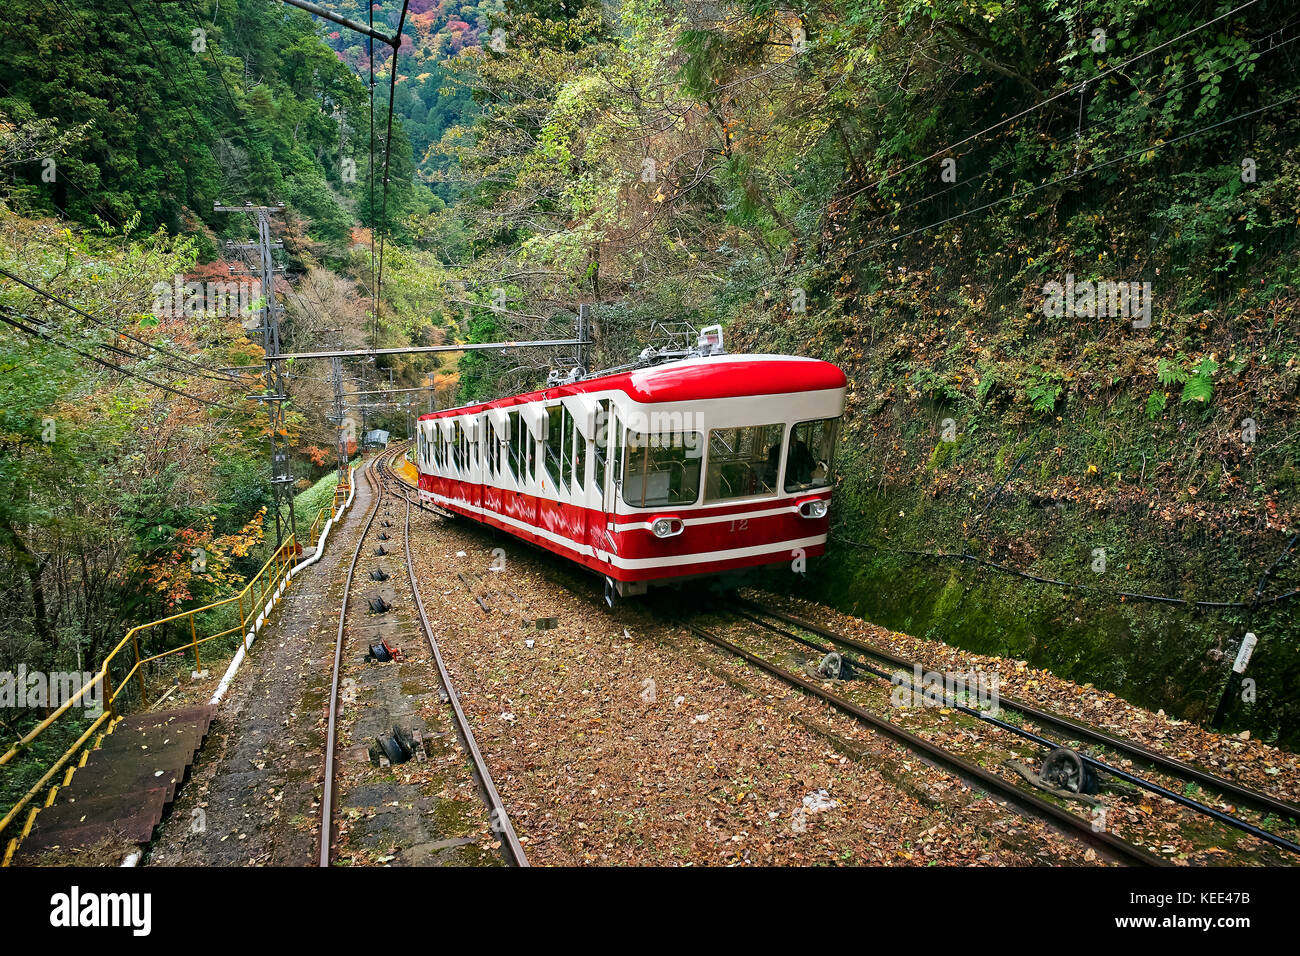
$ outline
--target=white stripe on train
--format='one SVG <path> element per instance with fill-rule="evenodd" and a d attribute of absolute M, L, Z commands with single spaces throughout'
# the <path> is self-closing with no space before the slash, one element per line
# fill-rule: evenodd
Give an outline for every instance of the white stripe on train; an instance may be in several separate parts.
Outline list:
<path fill-rule="evenodd" d="M 591 556 L 627 570 L 679 566 L 745 558 L 764 554 L 789 553 L 795 549 L 825 544 L 825 534 L 754 546 L 718 551 L 710 551 L 656 558 L 631 559 L 609 554 L 569 538 L 500 513 L 471 504 L 461 499 L 454 499 L 420 489 L 420 495 L 441 505 L 453 505 L 483 515 L 489 515 L 501 522 L 532 533 L 581 555 Z M 779 509 L 771 514 L 788 513 L 790 509 Z M 711 519 L 696 519 L 696 523 L 709 523 Z M 742 515 L 736 517 L 750 517 L 757 515 Z M 717 520 L 730 520 L 727 516 Z"/>

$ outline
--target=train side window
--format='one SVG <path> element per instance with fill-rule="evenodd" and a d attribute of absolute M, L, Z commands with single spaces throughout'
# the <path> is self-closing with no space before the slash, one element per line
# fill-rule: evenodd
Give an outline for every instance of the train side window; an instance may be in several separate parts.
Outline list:
<path fill-rule="evenodd" d="M 522 428 L 519 411 L 513 411 L 508 414 L 509 430 L 509 467 L 513 477 L 518 481 L 520 477 L 520 462 L 522 447 Z"/>
<path fill-rule="evenodd" d="M 710 431 L 705 486 L 705 501 L 712 501 L 772 495 L 776 493 L 784 426 L 779 424 L 714 429 Z"/>
<path fill-rule="evenodd" d="M 784 478 L 784 488 L 787 494 L 826 487 L 830 484 L 830 476 L 838 431 L 839 418 L 829 418 L 798 423 L 791 428 Z"/>
<path fill-rule="evenodd" d="M 566 406 L 561 406 L 562 410 L 561 419 L 561 429 L 563 444 L 561 451 L 561 487 L 567 491 L 573 480 L 574 449 L 573 430 L 574 426 L 572 418 Z"/>
<path fill-rule="evenodd" d="M 536 440 L 528 427 L 524 423 L 522 438 L 521 461 L 521 480 L 526 483 L 535 481 L 536 477 L 535 464 L 535 444 Z"/>
<path fill-rule="evenodd" d="M 609 433 L 611 425 L 610 416 L 610 399 L 600 400 L 600 404 L 596 425 L 596 437 L 593 445 L 594 459 L 594 474 L 595 486 L 602 495 L 604 491 L 609 447 Z"/>
<path fill-rule="evenodd" d="M 619 485 L 623 479 L 623 462 L 622 457 L 625 446 L 624 427 L 622 419 L 615 416 L 612 423 L 612 450 L 610 458 L 613 471 L 612 484 Z"/>
<path fill-rule="evenodd" d="M 545 468 L 554 486 L 560 488 L 561 462 L 563 447 L 563 427 L 564 411 L 561 405 L 555 405 L 547 409 L 548 420 L 547 429 L 547 436 L 543 450 Z"/>
<path fill-rule="evenodd" d="M 585 476 L 587 441 L 578 430 L 576 420 L 570 433 L 573 450 L 572 457 L 573 473 L 572 488 L 575 495 L 581 493 L 582 487 L 585 483 Z"/>
<path fill-rule="evenodd" d="M 674 432 L 649 435 L 629 430 L 626 437 L 623 492 L 624 502 L 633 507 L 672 504 L 693 504 L 699 496 L 700 484 L 702 435 L 697 432 Z"/>

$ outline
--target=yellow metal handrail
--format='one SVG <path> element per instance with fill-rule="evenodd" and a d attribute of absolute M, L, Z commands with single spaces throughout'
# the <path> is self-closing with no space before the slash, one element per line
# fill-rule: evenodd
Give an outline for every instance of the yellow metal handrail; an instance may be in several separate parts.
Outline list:
<path fill-rule="evenodd" d="M 255 624 L 259 615 L 268 612 L 268 600 L 273 601 L 282 585 L 287 587 L 290 572 L 300 558 L 301 552 L 294 537 L 290 535 L 239 593 L 222 600 L 133 627 L 105 658 L 96 676 L 0 756 L 0 767 L 8 764 L 60 718 L 69 711 L 95 686 L 100 686 L 105 709 L 77 740 L 0 820 L 1 834 L 32 800 L 106 722 L 119 718 L 117 700 L 133 676 L 137 680 L 141 704 L 146 701 L 144 666 L 171 655 L 193 651 L 196 671 L 202 669 L 199 645 L 240 632 L 247 648 L 250 620 Z M 188 619 L 190 640 L 170 649 L 145 657 L 140 653 L 140 636 L 153 629 L 183 619 Z M 232 604 L 238 604 L 239 624 L 199 638 L 195 617 Z M 318 546 L 319 532 L 326 520 L 339 517 L 350 490 L 347 478 L 336 487 L 332 503 L 319 511 L 308 531 L 309 546 Z M 10 840 L 1 865 L 8 865 L 20 840 L 28 834 L 41 807 L 32 807 L 21 834 Z M 112 665 L 129 643 L 135 660 L 132 665 L 114 684 Z M 68 786 L 76 768 L 69 766 L 61 786 Z M 59 788 L 52 786 L 46 806 L 50 806 Z M 87 746 L 81 760 L 82 765 L 93 747 Z"/>

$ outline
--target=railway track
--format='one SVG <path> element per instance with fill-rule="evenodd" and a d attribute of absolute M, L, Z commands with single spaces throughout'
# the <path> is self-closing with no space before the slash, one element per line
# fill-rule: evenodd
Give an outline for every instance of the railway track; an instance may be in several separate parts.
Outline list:
<path fill-rule="evenodd" d="M 490 814 L 492 830 L 499 837 L 506 862 L 519 866 L 529 866 L 527 859 L 464 712 L 426 613 L 410 551 L 411 506 L 420 507 L 403 491 L 407 486 L 392 469 L 392 461 L 405 447 L 400 446 L 373 459 L 364 472 L 374 498 L 346 571 L 335 646 L 327 727 L 318 865 L 329 866 L 333 860 L 337 809 L 340 795 L 337 777 L 339 731 L 342 714 L 345 654 L 359 649 L 360 638 L 349 616 L 359 562 L 366 547 L 391 553 L 391 522 L 385 521 L 372 536 L 377 516 L 389 505 L 405 506 L 400 530 L 407 583 L 419 629 L 431 652 L 444 700 L 449 704 L 459 746 L 472 763 L 476 787 Z"/>
<path fill-rule="evenodd" d="M 1040 725 L 1053 727 L 1067 737 L 1083 742 L 1098 744 L 1134 759 L 1146 762 L 1173 775 L 1210 789 L 1260 812 L 1300 821 L 1300 807 L 1252 789 L 1180 760 L 1175 759 L 1132 741 L 1117 737 L 1100 729 L 1040 708 L 1019 699 L 1002 694 L 1001 704 Z M 899 668 L 914 672 L 918 665 L 923 671 L 929 669 L 871 644 L 836 632 L 759 602 L 741 600 L 740 604 L 769 617 L 800 628 Z"/>
<path fill-rule="evenodd" d="M 848 692 L 858 677 L 879 679 L 873 690 L 901 687 L 918 697 L 928 689 L 913 682 L 918 665 L 882 649 L 760 603 L 742 600 L 718 615 L 734 617 L 722 625 L 748 634 L 728 637 L 693 620 L 678 621 L 693 634 L 828 703 L 976 785 L 1010 801 L 1024 811 L 1050 821 L 1122 861 L 1140 865 L 1169 865 L 1169 861 L 1096 825 L 1093 820 L 1067 810 L 1062 799 L 1049 799 L 1010 772 L 982 765 L 926 735 L 920 728 L 911 731 L 883 714 L 889 708 L 866 705 L 862 694 Z M 940 690 L 939 706 L 968 718 L 963 734 L 977 727 L 991 735 L 972 749 L 994 747 L 1015 755 L 1021 753 L 1008 742 L 1027 742 L 1050 753 L 1066 751 L 1060 761 L 1075 765 L 1076 774 L 1123 781 L 1121 786 L 1151 794 L 1222 827 L 1236 829 L 1290 854 L 1300 854 L 1300 844 L 1240 815 L 1213 807 L 1174 788 L 1193 786 L 1214 790 L 1270 820 L 1273 816 L 1300 822 L 1300 808 L 1092 727 L 1003 696 L 999 705 L 1022 716 L 1020 726 Z M 1140 775 L 1098 755 L 1105 749 L 1149 765 L 1164 782 Z M 829 680 L 811 667 L 833 653 L 851 675 L 850 680 Z M 1048 726 L 1060 735 L 1055 741 L 1031 728 Z M 1096 753 L 1074 750 L 1064 742 L 1088 744 Z M 895 667 L 892 675 L 868 659 Z M 804 674 L 792 669 L 788 663 L 802 663 Z M 1295 862 L 1281 854 L 1275 862 Z M 816 651 L 816 659 L 808 659 L 808 651 Z"/>
<path fill-rule="evenodd" d="M 1300 844 L 1266 827 L 1272 819 L 1291 820 L 1289 831 L 1300 821 L 1300 808 L 1097 728 L 1002 695 L 1001 706 L 1020 716 L 1021 727 L 955 700 L 943 703 L 989 733 L 1024 743 L 1036 752 L 1067 751 L 1069 760 L 1077 759 L 1076 773 L 1099 774 L 1168 802 L 1172 811 L 1180 810 L 1263 841 L 1278 858 L 1272 862 L 1293 863 Z M 1035 788 L 1002 767 L 985 767 L 917 732 L 903 728 L 880 712 L 851 699 L 817 676 L 798 673 L 773 658 L 706 628 L 698 620 L 673 617 L 674 622 L 689 632 L 849 714 L 980 789 L 1004 799 L 1027 814 L 1046 820 L 1118 861 L 1136 865 L 1167 866 L 1171 861 L 1096 825 L 1096 820 L 1067 809 L 1072 803 Z M 917 664 L 877 647 L 766 605 L 740 599 L 726 611 L 748 626 L 800 648 L 838 654 L 858 675 L 882 680 L 887 685 L 898 685 L 892 675 L 866 659 L 912 674 Z M 1237 807 L 1219 809 L 1189 795 L 1195 787 L 1207 790 L 1250 810 L 1255 819 L 1246 819 Z M 498 596 L 478 574 L 476 580 L 463 582 L 470 593 L 494 603 Z M 1106 750 L 1127 762 L 1145 764 L 1158 779 L 1142 776 L 1102 755 Z M 565 574 L 554 578 L 559 585 L 576 592 L 579 587 Z M 1050 729 L 1056 740 L 1030 727 Z M 1084 752 L 1084 744 L 1097 753 Z"/>

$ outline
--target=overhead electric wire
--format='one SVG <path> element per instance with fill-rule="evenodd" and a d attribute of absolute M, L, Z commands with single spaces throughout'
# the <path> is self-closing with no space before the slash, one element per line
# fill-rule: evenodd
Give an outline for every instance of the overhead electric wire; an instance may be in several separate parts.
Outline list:
<path fill-rule="evenodd" d="M 235 102 L 220 66 L 205 39 L 205 50 L 220 82 L 225 91 L 227 99 L 236 115 L 241 114 L 242 110 Z M 186 0 L 196 23 L 202 28 L 203 20 L 194 0 Z M 216 28 L 215 22 L 210 22 L 210 26 Z"/>
<path fill-rule="evenodd" d="M 378 327 L 378 318 L 376 284 L 377 275 L 376 264 L 375 233 L 376 225 L 374 216 L 375 204 L 374 199 L 375 151 L 374 110 L 375 76 L 374 65 L 374 36 L 368 36 L 369 106 L 369 124 L 370 130 L 368 172 L 370 243 L 371 280 L 370 285 L 372 340 L 372 346 L 377 345 Z M 368 23 L 373 34 L 373 3 L 368 3 Z"/>
<path fill-rule="evenodd" d="M 1134 56 L 1095 75 L 1078 82 L 1051 96 L 960 140 L 949 144 L 872 182 L 835 199 L 818 211 L 823 212 L 832 205 L 880 185 L 910 170 L 943 154 L 1038 110 L 1064 97 L 1081 90 L 1172 44 L 1177 42 L 1256 4 L 1259 0 L 1248 1 L 1220 15 Z"/>
<path fill-rule="evenodd" d="M 1168 88 L 1146 101 L 1136 105 L 1114 103 L 1098 116 L 1089 117 L 1089 123 L 1093 125 L 1112 120 L 1126 112 L 1150 109 L 1153 105 L 1170 96 L 1181 92 L 1193 86 L 1202 85 L 1206 80 L 1238 68 L 1238 63 L 1232 63 L 1216 71 L 1197 74 L 1193 79 L 1180 86 Z M 860 234 L 876 223 L 886 219 L 894 220 L 906 210 L 948 194 L 971 181 L 958 182 L 909 202 L 891 211 L 883 212 L 862 222 L 852 224 L 835 238 L 841 242 Z M 987 179 L 995 172 L 1017 162 L 1015 156 L 985 170 L 979 178 Z M 1280 50 L 1300 39 L 1300 33 L 1296 33 L 1289 38 L 1270 47 L 1257 56 Z M 1258 45 L 1277 36 L 1296 21 L 1292 20 L 1277 30 L 1253 41 L 1251 45 Z M 1083 135 L 1081 128 L 1072 137 L 1073 143 L 1078 144 Z"/>
<path fill-rule="evenodd" d="M 1014 199 L 1020 198 L 1041 190 L 1085 175 L 1089 173 L 1162 148 L 1242 119 L 1300 100 L 1300 93 L 1256 109 L 1247 111 L 1171 139 L 1143 147 L 1122 155 L 1008 195 L 900 235 L 888 237 L 854 251 L 845 256 L 845 261 L 876 248 L 898 242 L 917 234 L 931 230 Z"/>
<path fill-rule="evenodd" d="M 222 382 L 238 384 L 239 378 L 218 373 L 214 369 L 119 329 L 55 295 L 0 267 L 0 274 L 55 303 L 124 338 L 128 339 L 196 369 L 201 376 Z M 142 360 L 147 357 L 128 353 L 137 360 Z M 181 374 L 188 374 L 170 366 L 166 366 Z"/>
<path fill-rule="evenodd" d="M 196 131 L 203 131 L 204 127 L 199 122 L 188 102 L 182 95 L 179 88 L 166 63 L 142 23 L 132 0 L 124 0 L 140 33 L 153 53 L 159 65 L 181 104 L 194 122 Z"/>
<path fill-rule="evenodd" d="M 848 538 L 832 531 L 829 537 L 858 548 L 926 558 L 953 560 L 977 565 L 1042 584 L 1114 597 L 1121 601 L 1133 600 L 1208 610 L 1243 610 L 1283 603 L 1300 597 L 1300 587 L 1261 600 L 1257 597 L 1249 602 L 1196 600 L 1118 590 L 1042 576 L 968 553 L 933 551 L 884 547 Z"/>
<path fill-rule="evenodd" d="M 239 384 L 239 378 L 218 373 L 214 369 L 119 329 L 55 295 L 0 267 L 0 274 L 55 303 L 122 337 L 130 340 L 194 368 L 203 377 L 228 383 Z M 143 360 L 148 357 L 127 352 L 136 360 Z M 171 366 L 165 366 L 181 374 L 192 374 L 183 372 Z"/>
<path fill-rule="evenodd" d="M 234 407 L 199 397 L 104 360 L 57 338 L 41 329 L 33 328 L 4 314 L 9 311 L 8 307 L 0 307 L 0 321 L 5 323 L 25 333 L 75 353 L 110 370 L 139 380 L 164 391 L 201 404 L 231 412 L 239 412 Z"/>

